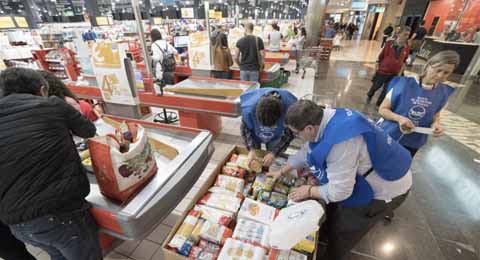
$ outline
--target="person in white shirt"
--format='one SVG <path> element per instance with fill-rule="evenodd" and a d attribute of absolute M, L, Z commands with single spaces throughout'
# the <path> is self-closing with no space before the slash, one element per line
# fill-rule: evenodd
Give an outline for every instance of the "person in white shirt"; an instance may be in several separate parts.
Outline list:
<path fill-rule="evenodd" d="M 315 177 L 317 185 L 305 185 L 294 189 L 289 197 L 294 201 L 301 201 L 307 199 L 316 199 L 326 203 L 326 214 L 327 218 L 324 226 L 327 230 L 329 244 L 327 248 L 326 259 L 339 260 L 343 259 L 347 254 L 374 225 L 378 221 L 384 218 L 391 219 L 394 211 L 406 198 L 412 185 L 412 178 L 410 168 L 412 159 L 408 151 L 390 137 L 381 129 L 375 126 L 373 122 L 358 112 L 347 109 L 326 109 L 309 100 L 300 100 L 288 109 L 285 121 L 288 128 L 307 143 L 296 155 L 290 157 L 288 162 L 281 170 L 267 174 L 276 178 L 289 173 L 296 169 L 308 169 L 309 173 Z"/>
<path fill-rule="evenodd" d="M 166 84 L 174 84 L 174 77 L 175 59 L 174 57 L 178 52 L 172 45 L 162 38 L 161 32 L 157 29 L 152 29 L 151 31 L 152 47 L 151 45 L 152 55 L 152 62 L 155 75 L 154 75 L 156 79 L 161 80 L 163 79 Z M 164 59 L 168 59 L 168 62 L 165 62 Z M 171 67 L 173 63 L 173 68 Z"/>
<path fill-rule="evenodd" d="M 277 24 L 273 24 L 272 26 L 274 30 L 270 33 L 268 37 L 269 39 L 269 50 L 272 51 L 280 51 L 281 43 L 281 41 L 283 37 L 281 33 L 280 32 L 280 28 Z"/>

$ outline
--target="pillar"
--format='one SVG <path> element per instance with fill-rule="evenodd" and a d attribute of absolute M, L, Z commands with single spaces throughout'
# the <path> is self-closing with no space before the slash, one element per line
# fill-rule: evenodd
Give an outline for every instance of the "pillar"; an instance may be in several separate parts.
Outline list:
<path fill-rule="evenodd" d="M 307 45 L 314 45 L 318 44 L 323 27 L 323 23 L 327 7 L 329 0 L 310 0 L 307 9 L 307 13 L 305 17 L 307 34 Z"/>
<path fill-rule="evenodd" d="M 407 1 L 389 1 L 389 5 L 386 5 L 383 17 L 377 36 L 375 40 L 380 41 L 382 41 L 383 34 L 383 30 L 391 23 L 394 28 L 399 23 Z"/>
<path fill-rule="evenodd" d="M 85 6 L 87 11 L 90 18 L 90 22 L 92 26 L 97 26 L 96 17 L 101 16 L 96 0 L 85 0 Z"/>
<path fill-rule="evenodd" d="M 29 28 L 34 28 L 32 29 L 38 28 L 38 26 L 36 16 L 36 11 L 33 9 L 37 6 L 31 1 L 33 0 L 21 0 L 21 2 L 24 7 L 25 13 L 25 17 L 29 26 Z"/>

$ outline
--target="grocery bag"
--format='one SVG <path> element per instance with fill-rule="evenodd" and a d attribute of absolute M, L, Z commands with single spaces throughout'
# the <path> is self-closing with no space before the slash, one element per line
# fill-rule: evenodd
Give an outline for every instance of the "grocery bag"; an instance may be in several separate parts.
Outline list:
<path fill-rule="evenodd" d="M 146 130 L 141 126 L 136 124 L 128 123 L 128 127 L 134 138 L 133 142 L 131 143 L 127 152 L 120 153 L 120 144 L 113 133 L 105 136 L 96 137 L 89 140 L 89 146 L 93 169 L 100 189 L 103 195 L 107 197 L 120 202 L 124 202 L 130 198 L 142 188 L 157 172 L 157 167 L 153 151 L 148 139 Z"/>

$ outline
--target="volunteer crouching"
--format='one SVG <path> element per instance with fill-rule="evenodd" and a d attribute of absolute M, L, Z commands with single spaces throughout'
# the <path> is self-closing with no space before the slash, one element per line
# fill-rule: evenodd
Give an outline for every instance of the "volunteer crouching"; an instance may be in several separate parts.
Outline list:
<path fill-rule="evenodd" d="M 99 242 L 97 225 L 89 212 L 90 206 L 85 199 L 89 192 L 89 182 L 72 138 L 72 134 L 85 138 L 94 137 L 96 130 L 95 126 L 75 109 L 64 101 L 56 97 L 48 97 L 48 84 L 39 73 L 31 69 L 11 68 L 0 73 L 0 88 L 4 94 L 0 101 L 0 220 L 9 226 L 14 236 L 26 243 L 41 248 L 49 254 L 52 260 L 95 260 L 102 259 L 102 253 Z"/>
<path fill-rule="evenodd" d="M 276 178 L 295 169 L 309 167 L 310 171 L 316 178 L 317 182 L 316 186 L 305 185 L 293 190 L 290 198 L 296 202 L 310 198 L 326 201 L 326 211 L 327 219 L 324 225 L 328 235 L 328 244 L 326 256 L 320 259 L 341 260 L 369 230 L 378 221 L 386 217 L 393 218 L 393 211 L 405 200 L 412 185 L 412 176 L 409 170 L 412 160 L 409 152 L 368 119 L 358 112 L 346 109 L 325 109 L 308 100 L 301 100 L 291 106 L 286 115 L 285 123 L 294 134 L 306 141 L 305 146 L 295 155 L 290 158 L 286 166 L 277 172 L 271 172 L 267 174 Z"/>
<path fill-rule="evenodd" d="M 263 162 L 264 166 L 270 166 L 273 162 L 276 156 L 287 149 L 294 137 L 292 132 L 286 127 L 284 123 L 286 111 L 291 105 L 298 100 L 295 96 L 286 90 L 270 88 L 263 88 L 249 91 L 241 95 L 242 120 L 241 131 L 245 144 L 249 151 L 249 161 L 256 159 L 255 149 L 261 149 L 261 144 L 265 144 L 268 151 L 271 151 L 264 158 Z"/>

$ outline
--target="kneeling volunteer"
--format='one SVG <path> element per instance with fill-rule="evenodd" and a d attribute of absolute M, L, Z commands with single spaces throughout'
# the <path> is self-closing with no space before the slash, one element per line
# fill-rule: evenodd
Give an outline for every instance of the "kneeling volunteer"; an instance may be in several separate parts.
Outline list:
<path fill-rule="evenodd" d="M 297 101 L 296 97 L 288 91 L 280 89 L 270 88 L 263 88 L 249 91 L 241 95 L 242 120 L 241 131 L 246 146 L 249 150 L 249 160 L 255 159 L 255 149 L 260 149 L 262 144 L 266 144 L 267 151 L 271 151 L 264 157 L 263 166 L 270 166 L 278 154 L 286 150 L 294 137 L 291 131 L 285 127 L 284 123 L 286 110 Z"/>
<path fill-rule="evenodd" d="M 271 172 L 267 174 L 276 178 L 295 169 L 309 167 L 312 175 L 316 177 L 318 186 L 305 185 L 297 188 L 292 191 L 290 198 L 296 202 L 310 198 L 326 201 L 326 227 L 328 235 L 327 259 L 336 260 L 341 260 L 369 230 L 376 222 L 385 217 L 392 217 L 394 209 L 398 207 L 405 199 L 412 184 L 412 178 L 409 170 L 412 160 L 408 151 L 390 137 L 381 129 L 375 126 L 372 121 L 368 119 L 358 112 L 346 109 L 325 109 L 308 100 L 301 100 L 290 107 L 286 116 L 286 125 L 298 136 L 307 142 L 305 146 L 295 155 L 289 158 L 289 162 L 279 172 Z"/>

